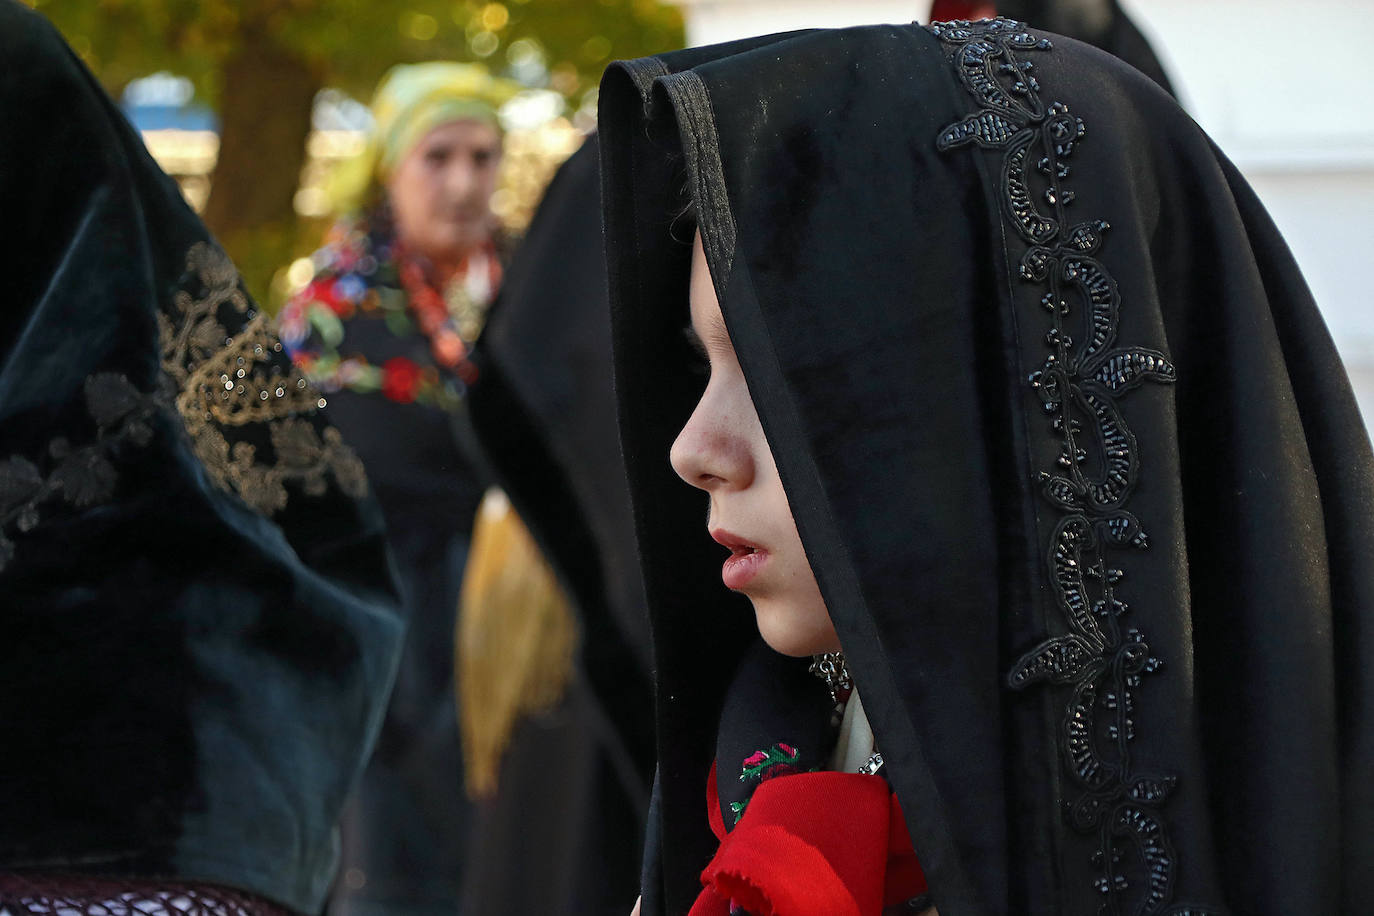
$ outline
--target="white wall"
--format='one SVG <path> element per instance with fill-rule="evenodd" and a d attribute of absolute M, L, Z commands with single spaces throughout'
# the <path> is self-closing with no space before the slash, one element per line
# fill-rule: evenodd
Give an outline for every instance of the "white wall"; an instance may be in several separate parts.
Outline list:
<path fill-rule="evenodd" d="M 713 44 L 737 38 L 795 29 L 819 27 L 833 28 L 851 25 L 922 20 L 928 15 L 930 4 L 904 0 L 763 0 L 676 0 L 686 18 L 687 41 L 689 45 Z"/>
<path fill-rule="evenodd" d="M 1374 0 L 1307 0 L 1298 6 L 1266 0 L 1120 0 L 1155 46 L 1189 111 L 1247 176 L 1294 252 L 1346 362 L 1367 422 L 1374 421 L 1374 304 L 1365 264 L 1374 258 L 1374 105 L 1366 93 L 1371 81 L 1363 49 L 1374 45 Z"/>
<path fill-rule="evenodd" d="M 1185 106 L 1246 175 L 1278 224 L 1304 272 L 1350 370 L 1365 417 L 1374 422 L 1374 304 L 1365 264 L 1374 260 L 1374 116 L 1367 48 L 1374 47 L 1374 0 L 1307 0 L 1297 5 L 1276 0 L 1120 0 L 1150 38 Z M 679 0 L 686 16 L 689 43 L 704 44 L 788 29 L 925 19 L 930 3 L 880 0 Z"/>

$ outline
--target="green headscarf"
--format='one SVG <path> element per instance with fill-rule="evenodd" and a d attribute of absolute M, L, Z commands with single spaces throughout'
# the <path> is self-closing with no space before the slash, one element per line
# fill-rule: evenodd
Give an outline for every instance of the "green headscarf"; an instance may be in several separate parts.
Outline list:
<path fill-rule="evenodd" d="M 517 82 L 492 76 L 483 65 L 446 62 L 394 66 L 380 81 L 371 106 L 374 123 L 363 152 L 338 166 L 329 183 L 330 199 L 336 214 L 352 213 L 366 204 L 401 159 L 434 127 L 457 120 L 476 120 L 498 126 L 496 110 L 522 90 Z"/>

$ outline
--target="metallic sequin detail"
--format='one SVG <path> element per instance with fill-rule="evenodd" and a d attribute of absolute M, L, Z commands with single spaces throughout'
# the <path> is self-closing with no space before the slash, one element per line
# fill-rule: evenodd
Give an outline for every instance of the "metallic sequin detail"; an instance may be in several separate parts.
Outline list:
<path fill-rule="evenodd" d="M 1143 676 L 1163 668 L 1141 630 L 1123 624 L 1129 609 L 1119 590 L 1126 575 L 1115 555 L 1145 549 L 1150 542 L 1139 520 L 1125 509 L 1140 477 L 1137 442 L 1116 402 L 1144 382 L 1172 383 L 1176 370 L 1164 354 L 1142 347 L 1122 347 L 1116 341 L 1121 297 L 1114 278 L 1096 256 L 1111 225 L 1101 220 L 1071 221 L 1070 159 L 1088 131 L 1063 103 L 1045 104 L 1028 53 L 1052 50 L 1051 41 L 1032 34 L 1023 23 L 1001 18 L 976 22 L 933 23 L 929 29 L 945 46 L 960 82 L 977 101 L 979 110 L 942 130 L 935 141 L 940 151 L 969 147 L 1001 152 L 1000 201 L 1006 221 L 1029 248 L 1016 266 L 1022 282 L 1040 287 L 1049 327 L 1043 342 L 1049 353 L 1028 379 L 1060 448 L 1054 467 L 1037 473 L 1041 493 L 1061 515 L 1047 549 L 1051 584 L 1066 628 L 1023 653 L 1007 676 L 1017 690 L 1036 684 L 1063 685 L 1071 690 L 1062 721 L 1060 757 L 1080 797 L 1067 802 L 1066 818 L 1078 830 L 1098 836 L 1096 889 L 1102 896 L 1102 916 L 1218 913 L 1172 903 L 1178 864 L 1162 809 L 1177 787 L 1176 775 L 1137 772 L 1133 765 L 1134 711 Z"/>
<path fill-rule="evenodd" d="M 200 242 L 187 253 L 187 274 L 173 302 L 172 315 L 158 314 L 163 372 L 175 385 L 174 402 L 199 457 L 216 486 L 236 494 L 258 512 L 271 515 L 287 506 L 287 483 L 298 484 L 307 495 L 323 495 L 331 474 L 345 494 L 359 499 L 368 491 L 362 464 L 333 427 L 318 428 L 304 417 L 322 407 L 318 393 L 302 382 L 299 370 L 282 360 L 273 348 L 276 339 L 264 314 L 253 313 L 231 261 L 217 247 Z M 265 458 L 257 446 L 234 432 L 266 427 L 271 449 Z M 220 321 L 226 316 L 231 320 L 247 318 L 247 323 L 231 338 Z"/>
<path fill-rule="evenodd" d="M 154 435 L 154 415 L 171 411 L 179 418 L 211 480 L 262 514 L 271 514 L 286 507 L 290 483 L 309 496 L 324 495 L 331 479 L 349 498 L 365 497 L 368 488 L 362 464 L 336 430 L 307 418 L 325 403 L 284 357 L 265 316 L 254 311 L 230 259 L 215 246 L 201 241 L 187 251 L 187 270 L 167 311 L 158 314 L 162 374 L 157 391 L 142 391 L 122 373 L 96 372 L 84 380 L 85 409 L 95 429 L 86 442 L 74 443 L 67 436 L 52 439 L 43 455 L 11 455 L 0 460 L 0 572 L 14 556 L 16 536 L 30 531 L 60 506 L 83 509 L 109 502 L 115 495 L 126 450 L 149 445 Z M 269 445 L 266 456 L 252 440 Z"/>

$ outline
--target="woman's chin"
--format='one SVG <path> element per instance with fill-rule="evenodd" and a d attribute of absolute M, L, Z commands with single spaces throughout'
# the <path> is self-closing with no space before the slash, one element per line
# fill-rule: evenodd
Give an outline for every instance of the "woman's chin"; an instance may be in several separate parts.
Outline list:
<path fill-rule="evenodd" d="M 757 625 L 761 636 L 772 649 L 780 654 L 793 657 L 806 657 L 820 653 L 838 651 L 840 647 L 838 637 L 823 606 L 819 609 L 809 608 L 802 610 L 778 607 L 772 602 L 755 600 L 754 605 Z"/>
<path fill-rule="evenodd" d="M 488 241 L 491 235 L 488 225 L 484 223 L 463 224 L 445 223 L 441 225 L 426 227 L 426 231 L 403 239 L 413 249 L 436 263 L 447 263 L 461 258 Z"/>

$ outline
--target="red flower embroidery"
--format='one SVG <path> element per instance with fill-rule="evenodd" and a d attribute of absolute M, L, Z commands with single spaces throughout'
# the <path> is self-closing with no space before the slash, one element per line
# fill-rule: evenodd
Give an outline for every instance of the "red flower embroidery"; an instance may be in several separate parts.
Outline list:
<path fill-rule="evenodd" d="M 422 369 L 415 362 L 403 357 L 396 357 L 387 361 L 382 367 L 382 391 L 385 397 L 399 403 L 413 403 L 421 382 Z"/>

